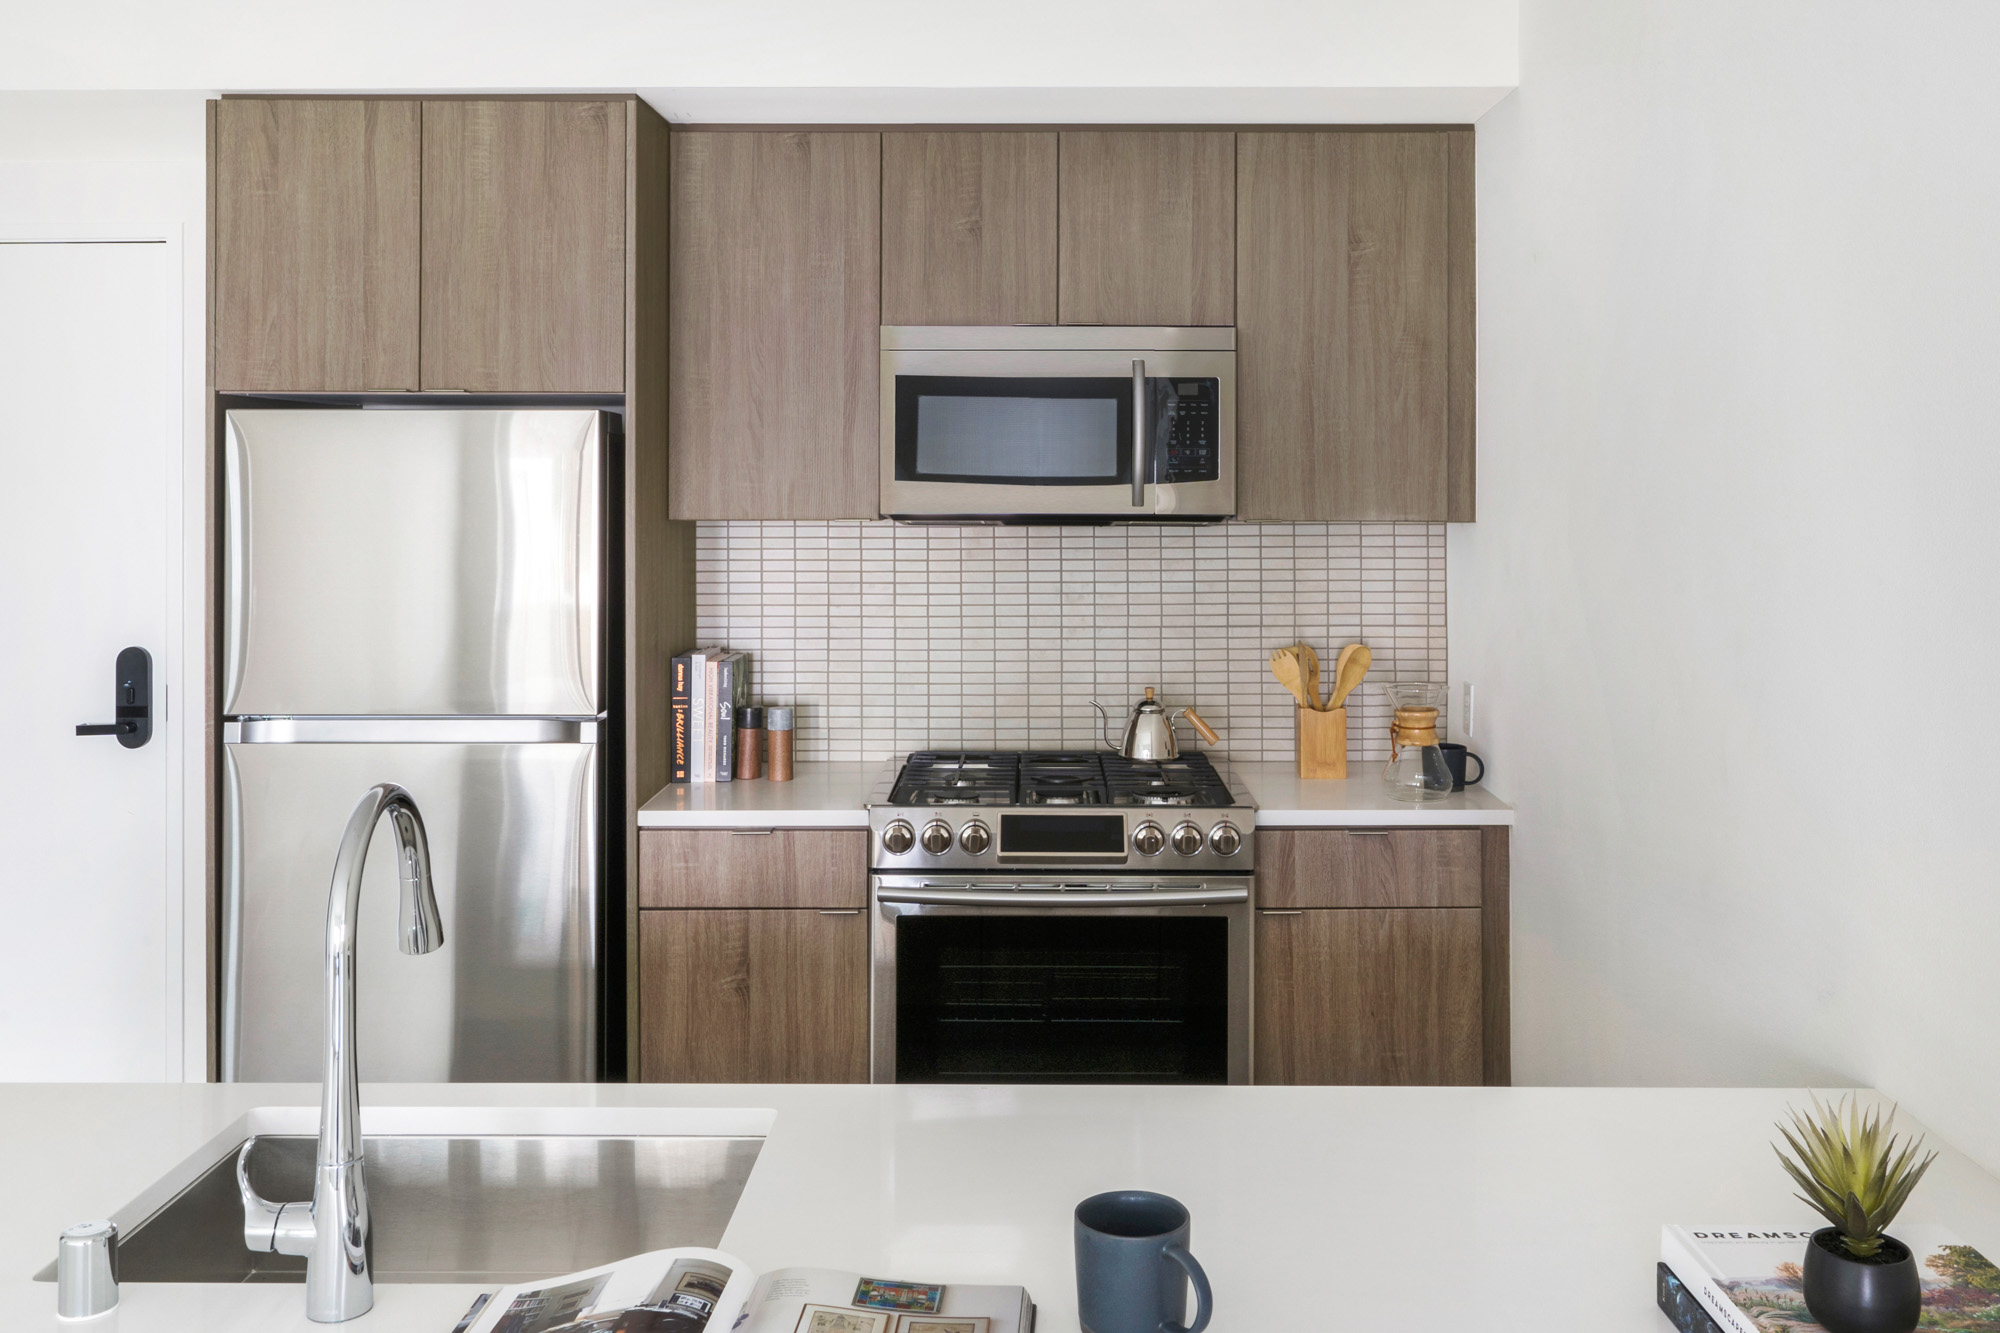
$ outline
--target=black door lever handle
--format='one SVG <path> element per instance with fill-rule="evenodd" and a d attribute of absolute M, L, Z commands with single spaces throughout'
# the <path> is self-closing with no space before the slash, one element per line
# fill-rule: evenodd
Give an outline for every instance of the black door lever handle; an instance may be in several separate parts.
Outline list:
<path fill-rule="evenodd" d="M 118 720 L 109 724 L 80 724 L 74 729 L 78 736 L 115 735 L 124 748 L 141 748 L 150 740 L 152 732 L 151 679 L 151 660 L 148 651 L 135 645 L 119 652 L 116 666 L 115 715 Z"/>

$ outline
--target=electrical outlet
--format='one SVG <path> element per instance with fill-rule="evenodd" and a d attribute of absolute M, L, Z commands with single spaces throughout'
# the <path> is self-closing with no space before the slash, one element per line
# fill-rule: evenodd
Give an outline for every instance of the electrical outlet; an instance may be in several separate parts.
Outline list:
<path fill-rule="evenodd" d="M 1467 681 L 1462 684 L 1463 702 L 1461 712 L 1461 719 L 1466 740 L 1471 741 L 1475 734 L 1475 692 L 1473 683 Z"/>

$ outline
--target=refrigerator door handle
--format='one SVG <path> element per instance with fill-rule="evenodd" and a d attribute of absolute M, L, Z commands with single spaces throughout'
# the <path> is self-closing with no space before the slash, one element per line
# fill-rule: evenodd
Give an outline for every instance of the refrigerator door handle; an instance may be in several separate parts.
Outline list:
<path fill-rule="evenodd" d="M 339 744 L 422 743 L 595 744 L 599 735 L 598 719 L 513 717 L 244 717 L 224 722 L 224 742 L 230 744 Z"/>

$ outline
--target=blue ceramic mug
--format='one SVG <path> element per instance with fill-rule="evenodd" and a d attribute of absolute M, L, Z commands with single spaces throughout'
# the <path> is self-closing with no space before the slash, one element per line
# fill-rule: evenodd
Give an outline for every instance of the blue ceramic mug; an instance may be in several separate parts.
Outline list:
<path fill-rule="evenodd" d="M 1212 1315 L 1212 1291 L 1203 1270 L 1188 1250 L 1191 1214 L 1173 1198 L 1149 1191 L 1125 1190 L 1094 1195 L 1076 1206 L 1074 1221 L 1079 1316 L 1083 1333 L 1203 1333 Z M 1194 1324 L 1185 1327 L 1187 1283 L 1194 1284 L 1198 1307 Z"/>

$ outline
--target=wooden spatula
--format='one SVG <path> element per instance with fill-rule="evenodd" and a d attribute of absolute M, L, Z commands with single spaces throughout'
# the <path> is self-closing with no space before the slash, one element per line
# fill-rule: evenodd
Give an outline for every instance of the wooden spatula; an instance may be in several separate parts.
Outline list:
<path fill-rule="evenodd" d="M 1302 708 L 1313 708 L 1306 691 L 1303 668 L 1295 647 L 1284 647 L 1271 651 L 1269 662 L 1272 674 L 1294 697 Z"/>
<path fill-rule="evenodd" d="M 1329 709 L 1342 708 L 1345 700 L 1360 683 L 1372 663 L 1372 653 L 1365 644 L 1350 644 L 1342 649 L 1336 660 L 1332 697 L 1327 705 Z"/>

